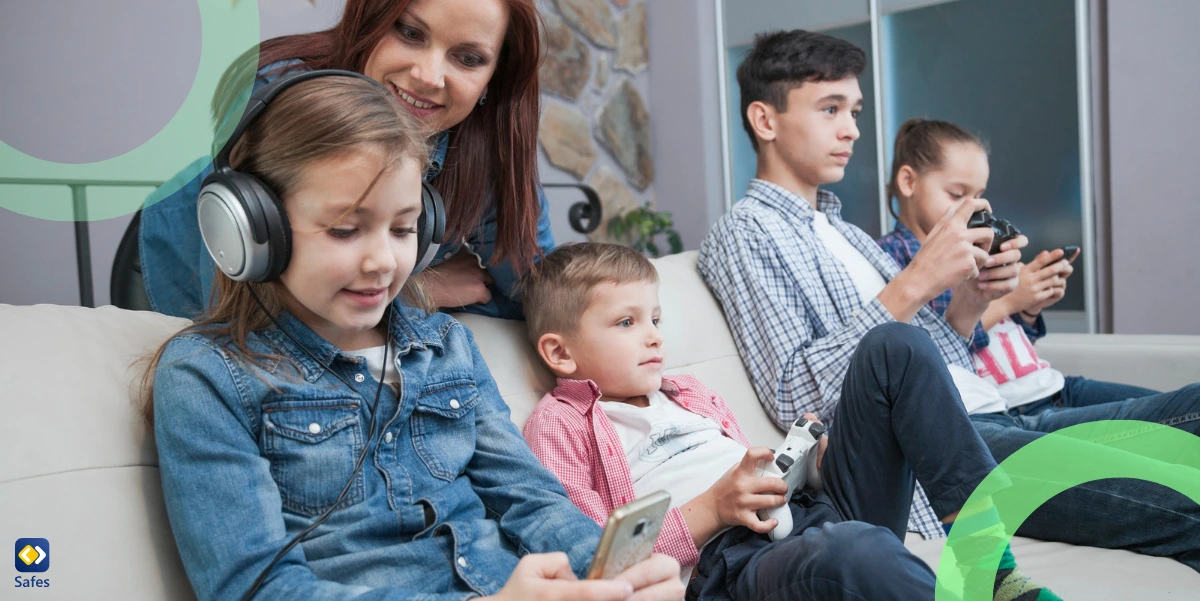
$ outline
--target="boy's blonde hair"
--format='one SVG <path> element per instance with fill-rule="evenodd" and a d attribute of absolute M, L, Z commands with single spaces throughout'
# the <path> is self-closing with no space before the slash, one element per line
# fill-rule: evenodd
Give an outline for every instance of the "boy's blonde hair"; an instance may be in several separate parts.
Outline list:
<path fill-rule="evenodd" d="M 603 283 L 622 284 L 636 282 L 658 282 L 658 275 L 655 268 L 645 256 L 629 247 L 613 244 L 587 242 L 564 244 L 544 257 L 535 272 L 525 277 L 521 283 L 522 302 L 527 323 L 528 334 L 534 345 L 545 333 L 573 334 L 581 316 L 592 302 L 595 287 Z"/>

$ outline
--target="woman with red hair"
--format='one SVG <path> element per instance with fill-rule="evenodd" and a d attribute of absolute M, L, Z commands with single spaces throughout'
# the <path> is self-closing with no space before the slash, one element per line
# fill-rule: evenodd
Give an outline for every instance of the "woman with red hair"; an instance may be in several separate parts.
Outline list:
<path fill-rule="evenodd" d="M 290 70 L 341 69 L 364 73 L 388 87 L 408 110 L 430 128 L 433 162 L 425 177 L 442 193 L 447 213 L 446 242 L 423 279 L 431 300 L 439 306 L 516 320 L 522 316 L 519 300 L 512 297 L 517 278 L 532 268 L 544 252 L 554 247 L 545 198 L 538 184 L 536 148 L 539 111 L 538 65 L 541 55 L 538 14 L 533 0 L 347 0 L 341 21 L 330 30 L 275 38 L 264 42 L 258 55 L 256 89 Z M 205 156 L 156 192 L 142 213 L 139 250 L 144 284 L 151 306 L 158 312 L 194 319 L 207 306 L 215 277 L 199 232 L 195 206 L 203 178 L 212 172 L 211 159 Z M 219 93 L 213 108 L 219 131 L 227 133 L 240 118 L 229 109 L 237 95 Z M 235 64 L 221 84 L 229 89 L 237 70 Z M 203 166 L 201 172 L 185 184 L 177 180 Z"/>

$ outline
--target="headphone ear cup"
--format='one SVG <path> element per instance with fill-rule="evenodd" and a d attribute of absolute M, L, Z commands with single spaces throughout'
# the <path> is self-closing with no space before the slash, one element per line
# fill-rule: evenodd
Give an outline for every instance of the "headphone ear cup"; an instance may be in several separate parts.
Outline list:
<path fill-rule="evenodd" d="M 281 201 L 274 192 L 257 178 L 247 174 L 239 174 L 244 180 L 245 185 L 253 190 L 266 231 L 267 263 L 261 277 L 254 281 L 267 282 L 277 279 L 286 269 L 290 261 L 292 241 L 292 232 L 289 220 Z"/>
<path fill-rule="evenodd" d="M 435 258 L 444 242 L 446 223 L 446 216 L 443 202 L 439 192 L 430 183 L 422 182 L 422 209 L 417 226 L 418 246 L 417 261 L 411 274 L 415 275 L 429 266 Z"/>
<path fill-rule="evenodd" d="M 236 281 L 257 281 L 268 262 L 268 235 L 264 219 L 257 201 L 257 194 L 244 180 L 244 175 L 228 170 L 217 170 L 203 181 L 197 204 L 197 216 L 202 239 L 208 252 L 222 273 Z"/>

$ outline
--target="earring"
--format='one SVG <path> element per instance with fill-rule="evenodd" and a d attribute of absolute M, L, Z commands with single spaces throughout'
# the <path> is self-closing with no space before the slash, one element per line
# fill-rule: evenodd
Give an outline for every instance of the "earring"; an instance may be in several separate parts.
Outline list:
<path fill-rule="evenodd" d="M 483 106 L 485 104 L 487 96 L 487 90 L 485 89 L 483 93 L 478 102 L 478 106 Z"/>

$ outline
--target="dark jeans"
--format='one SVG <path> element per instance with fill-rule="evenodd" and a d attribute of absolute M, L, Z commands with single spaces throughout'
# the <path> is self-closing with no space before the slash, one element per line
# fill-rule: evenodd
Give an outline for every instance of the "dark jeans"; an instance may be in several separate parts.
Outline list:
<path fill-rule="evenodd" d="M 1016 532 L 1021 536 L 1097 547 L 1128 550 L 1149 555 L 1174 558 L 1200 573 L 1200 506 L 1182 494 L 1152 482 L 1132 479 L 1107 479 L 1076 486 L 1054 497 L 1030 516 Z M 1200 436 L 1200 385 L 1192 385 L 1169 393 L 1157 393 L 1149 389 L 1071 377 L 1061 392 L 1046 399 L 1002 413 L 972 415 L 971 419 L 997 461 L 1002 461 L 1027 444 L 1048 433 L 1078 424 L 1104 420 L 1136 420 L 1166 424 Z"/>
<path fill-rule="evenodd" d="M 730 529 L 705 547 L 688 592 L 689 599 L 786 600 L 913 600 L 934 598 L 935 576 L 928 566 L 902 546 L 916 481 L 922 484 L 939 518 L 956 513 L 977 485 L 996 465 L 970 421 L 946 367 L 925 329 L 894 323 L 876 327 L 863 338 L 851 362 L 821 468 L 824 491 L 801 490 L 788 502 L 793 516 L 793 530 L 787 538 L 775 542 L 744 527 Z"/>

